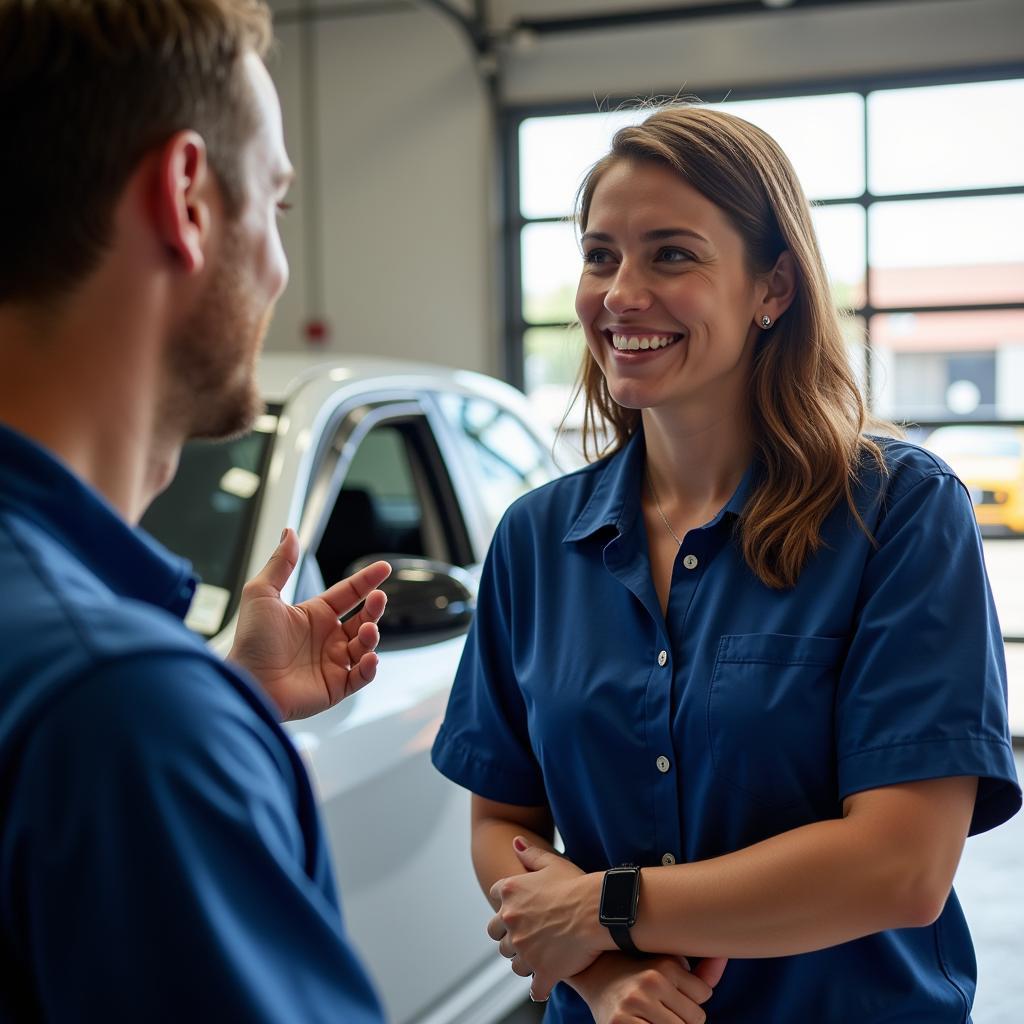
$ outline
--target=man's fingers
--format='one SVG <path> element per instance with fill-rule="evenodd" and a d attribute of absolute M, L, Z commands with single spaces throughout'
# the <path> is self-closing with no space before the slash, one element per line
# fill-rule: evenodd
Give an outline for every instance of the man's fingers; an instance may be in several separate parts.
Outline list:
<path fill-rule="evenodd" d="M 279 544 L 264 567 L 250 582 L 269 587 L 278 595 L 293 572 L 298 559 L 299 551 L 298 539 L 294 531 L 285 527 Z"/>
<path fill-rule="evenodd" d="M 362 656 L 349 673 L 347 692 L 350 694 L 355 692 L 372 681 L 375 677 L 379 663 L 379 659 L 376 653 L 370 652 Z"/>
<path fill-rule="evenodd" d="M 345 666 L 355 668 L 366 654 L 374 652 L 380 641 L 380 633 L 375 623 L 361 623 L 356 635 L 350 640 L 346 635 L 346 631 L 340 628 L 337 638 L 332 644 L 330 655 L 332 660 L 336 663 L 344 663 Z"/>
<path fill-rule="evenodd" d="M 328 679 L 329 698 L 331 707 L 364 687 L 374 679 L 379 662 L 378 656 L 371 652 L 362 656 L 344 675 L 341 679 Z"/>
<path fill-rule="evenodd" d="M 382 590 L 373 590 L 367 596 L 363 606 L 358 615 L 353 616 L 342 623 L 342 627 L 348 639 L 353 640 L 359 635 L 361 629 L 365 624 L 378 622 L 382 616 L 387 604 L 387 596 Z"/>
<path fill-rule="evenodd" d="M 378 561 L 362 569 L 356 573 L 336 583 L 323 594 L 323 598 L 331 607 L 339 617 L 346 614 L 359 604 L 391 574 L 391 567 L 386 561 Z"/>

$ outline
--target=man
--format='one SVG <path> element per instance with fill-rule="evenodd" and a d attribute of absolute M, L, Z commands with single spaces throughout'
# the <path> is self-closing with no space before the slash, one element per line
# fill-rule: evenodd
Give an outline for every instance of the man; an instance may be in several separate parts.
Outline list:
<path fill-rule="evenodd" d="M 187 568 L 133 526 L 175 471 L 180 448 L 189 437 L 223 437 L 247 430 L 260 407 L 252 369 L 267 322 L 288 275 L 275 221 L 291 177 L 276 94 L 261 59 L 270 41 L 269 12 L 255 0 L 0 0 L 0 118 L 6 143 L 0 174 L 0 858 L 0 1021 L 162 1020 L 379 1022 L 378 1001 L 344 934 L 322 830 L 307 776 L 277 719 L 314 714 L 373 679 L 387 565 L 379 562 L 295 609 L 279 598 L 298 556 L 298 539 L 288 530 L 266 569 L 246 587 L 230 662 L 221 662 L 180 623 L 195 587 Z M 366 599 L 362 612 L 341 626 L 338 617 Z"/>

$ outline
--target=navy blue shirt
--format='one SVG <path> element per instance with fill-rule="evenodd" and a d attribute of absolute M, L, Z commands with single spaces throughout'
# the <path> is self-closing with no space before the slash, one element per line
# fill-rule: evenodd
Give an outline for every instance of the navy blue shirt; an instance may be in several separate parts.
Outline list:
<path fill-rule="evenodd" d="M 970 500 L 950 469 L 920 447 L 883 440 L 890 474 L 865 467 L 856 502 L 875 544 L 842 505 L 823 523 L 823 544 L 790 589 L 770 590 L 747 568 L 733 528 L 756 478 L 754 467 L 713 521 L 686 534 L 673 569 L 667 615 L 662 615 L 653 584 L 640 505 L 644 452 L 641 432 L 622 451 L 525 496 L 511 508 L 498 529 L 484 569 L 476 616 L 433 756 L 442 773 L 485 798 L 518 805 L 549 805 L 569 858 L 590 873 L 629 861 L 651 867 L 714 858 L 808 823 L 840 817 L 843 798 L 879 786 L 956 775 L 980 777 L 971 833 L 993 828 L 1022 804 L 1008 734 L 1003 647 Z M 977 972 L 964 916 L 954 893 L 934 926 L 888 931 L 818 952 L 781 958 L 731 961 L 706 1010 L 713 1024 L 748 1024 L 752 1021 L 959 1022 L 968 1021 Z M 556 988 L 545 1021 L 579 1024 L 593 1019 L 582 1000 L 563 983 Z"/>
<path fill-rule="evenodd" d="M 215 657 L 181 622 L 195 589 L 188 566 L 124 523 L 110 506 L 40 447 L 0 425 L 0 1022 L 110 1020 L 380 1023 L 376 995 L 346 940 L 317 808 L 304 767 L 265 699 L 242 675 Z"/>

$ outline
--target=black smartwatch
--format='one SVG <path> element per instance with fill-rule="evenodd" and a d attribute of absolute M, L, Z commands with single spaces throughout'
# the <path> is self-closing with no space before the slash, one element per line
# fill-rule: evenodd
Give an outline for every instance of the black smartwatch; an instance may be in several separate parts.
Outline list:
<path fill-rule="evenodd" d="M 606 870 L 603 880 L 599 910 L 599 922 L 607 927 L 614 941 L 621 950 L 634 956 L 645 956 L 634 944 L 629 929 L 635 924 L 639 897 L 640 879 L 640 868 L 632 863 Z"/>

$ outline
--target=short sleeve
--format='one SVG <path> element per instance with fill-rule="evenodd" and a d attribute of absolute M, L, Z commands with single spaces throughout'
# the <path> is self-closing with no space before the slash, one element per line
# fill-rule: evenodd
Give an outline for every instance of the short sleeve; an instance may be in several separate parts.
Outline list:
<path fill-rule="evenodd" d="M 541 770 L 529 742 L 525 704 L 515 676 L 513 653 L 513 621 L 511 596 L 516 560 L 511 554 L 509 514 L 505 516 L 496 533 L 482 571 L 476 611 L 449 700 L 445 719 L 433 746 L 432 759 L 436 769 L 456 783 L 487 799 L 523 806 L 539 806 L 547 802 Z"/>
<path fill-rule="evenodd" d="M 842 799 L 858 791 L 899 783 L 954 776 L 978 776 L 979 788 L 970 833 L 991 829 L 1013 815 L 1022 806 L 1008 730 L 1006 673 L 1002 637 L 985 569 L 983 550 L 970 501 L 961 482 L 949 472 L 936 471 L 918 480 L 889 502 L 875 533 L 876 545 L 864 571 L 856 625 L 841 677 L 836 708 L 836 728 L 839 794 Z"/>
<path fill-rule="evenodd" d="M 4 887 L 18 896 L 5 924 L 17 937 L 36 1010 L 28 1015 L 55 1022 L 83 1020 L 243 1020 L 259 1024 L 289 1020 L 381 1024 L 378 1001 L 346 938 L 332 885 L 309 872 L 320 828 L 305 828 L 296 808 L 306 797 L 283 734 L 272 721 L 265 721 L 214 665 L 192 655 L 132 657 L 92 672 L 67 690 L 32 732 L 24 751 L 3 838 Z"/>

